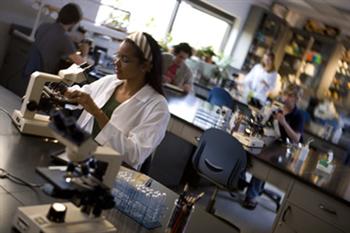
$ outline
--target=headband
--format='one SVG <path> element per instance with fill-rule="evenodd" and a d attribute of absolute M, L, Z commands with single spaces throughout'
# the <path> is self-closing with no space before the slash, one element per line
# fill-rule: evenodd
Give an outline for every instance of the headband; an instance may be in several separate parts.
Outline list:
<path fill-rule="evenodd" d="M 152 62 L 152 55 L 150 46 L 145 35 L 141 32 L 135 32 L 128 35 L 127 38 L 131 40 L 140 48 L 143 53 L 145 58 L 150 62 Z"/>

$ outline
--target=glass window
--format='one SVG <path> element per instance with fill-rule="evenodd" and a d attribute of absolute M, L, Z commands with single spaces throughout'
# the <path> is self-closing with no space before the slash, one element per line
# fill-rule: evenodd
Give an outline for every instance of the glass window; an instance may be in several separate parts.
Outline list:
<path fill-rule="evenodd" d="M 183 1 L 180 5 L 175 20 L 171 33 L 172 39 L 171 44 L 177 44 L 181 42 L 188 42 L 189 44 L 197 49 L 204 47 L 212 46 L 215 52 L 220 52 L 223 43 L 226 43 L 228 30 L 231 30 L 231 25 L 225 21 L 203 11 L 197 9 L 188 3 Z"/>
<path fill-rule="evenodd" d="M 130 12 L 130 18 L 127 27 L 128 32 L 137 31 L 143 31 L 148 33 L 152 35 L 155 39 L 160 40 L 165 37 L 167 28 L 175 5 L 177 0 L 102 0 L 100 8 L 96 18 L 96 22 L 99 23 L 103 21 L 113 10 L 110 6 L 113 6 Z"/>

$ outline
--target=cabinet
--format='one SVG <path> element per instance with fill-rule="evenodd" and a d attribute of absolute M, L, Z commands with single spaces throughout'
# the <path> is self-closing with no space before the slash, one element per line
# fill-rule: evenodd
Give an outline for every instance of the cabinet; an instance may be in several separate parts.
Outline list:
<path fill-rule="evenodd" d="M 285 21 L 273 14 L 265 12 L 262 16 L 260 23 L 255 33 L 251 44 L 249 48 L 248 53 L 242 67 L 242 70 L 247 72 L 251 70 L 255 64 L 259 63 L 262 57 L 267 50 L 270 50 L 274 52 L 278 51 L 278 46 L 280 46 L 283 34 L 287 27 Z"/>
<path fill-rule="evenodd" d="M 348 48 L 344 47 L 344 51 L 342 53 L 341 57 L 337 62 L 337 67 L 332 81 L 329 87 L 329 94 L 332 98 L 334 100 L 339 103 L 343 103 L 347 99 L 349 90 L 350 90 L 350 45 Z"/>
<path fill-rule="evenodd" d="M 333 233 L 350 232 L 350 224 L 347 217 L 350 211 L 349 207 L 331 197 L 331 196 L 324 194 L 312 187 L 299 182 L 295 181 L 286 195 L 286 199 L 284 201 L 283 206 L 276 219 L 273 231 L 275 233 L 297 232 L 302 233 L 316 232 L 321 233 Z"/>
<path fill-rule="evenodd" d="M 1 71 L 0 84 L 13 92 L 19 96 L 24 96 L 27 86 L 29 80 L 23 80 L 22 74 L 23 70 L 28 58 L 29 51 L 32 45 L 32 42 L 30 42 L 15 33 L 15 31 L 10 32 L 11 36 L 10 40 L 4 60 Z"/>
<path fill-rule="evenodd" d="M 320 219 L 296 206 L 292 204 L 288 204 L 282 211 L 283 211 L 282 219 L 278 224 L 274 232 L 275 233 L 308 233 L 312 232 L 323 233 L 344 233 L 344 232 L 331 225 L 326 223 Z"/>
<path fill-rule="evenodd" d="M 301 65 L 305 60 L 305 54 L 309 51 L 311 47 L 313 42 L 313 38 L 307 35 L 303 35 L 292 29 L 288 44 L 285 46 L 283 60 L 280 67 L 278 71 L 283 79 L 287 79 L 291 81 L 295 81 L 300 74 Z"/>
<path fill-rule="evenodd" d="M 281 66 L 280 66 L 278 71 L 282 78 L 282 79 L 298 83 L 306 89 L 315 91 L 315 95 L 321 81 L 322 75 L 327 64 L 330 56 L 335 47 L 336 41 L 333 39 L 318 35 L 314 33 L 305 31 L 298 29 L 291 29 L 291 33 L 289 41 L 285 47 Z"/>

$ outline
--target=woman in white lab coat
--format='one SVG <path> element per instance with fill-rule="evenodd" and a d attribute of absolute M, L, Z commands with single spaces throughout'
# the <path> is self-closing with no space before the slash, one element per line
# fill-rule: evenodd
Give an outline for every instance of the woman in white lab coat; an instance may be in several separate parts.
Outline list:
<path fill-rule="evenodd" d="M 69 89 L 64 95 L 76 101 L 85 109 L 78 120 L 78 124 L 85 129 L 93 134 L 96 141 L 102 145 L 109 145 L 124 156 L 124 162 L 138 170 L 142 164 L 164 137 L 170 116 L 168 109 L 167 102 L 163 95 L 161 84 L 162 82 L 162 74 L 161 69 L 162 65 L 161 54 L 158 44 L 148 33 L 136 32 L 129 35 L 121 44 L 115 59 L 115 69 L 116 75 L 112 75 L 106 76 L 88 85 L 81 87 L 75 86 Z"/>
<path fill-rule="evenodd" d="M 259 100 L 262 105 L 266 102 L 268 95 L 275 87 L 277 78 L 277 73 L 275 69 L 274 61 L 275 57 L 274 53 L 267 51 L 263 56 L 261 63 L 255 65 L 252 69 L 246 76 L 244 80 L 245 87 L 245 91 L 246 95 L 251 96 Z"/>

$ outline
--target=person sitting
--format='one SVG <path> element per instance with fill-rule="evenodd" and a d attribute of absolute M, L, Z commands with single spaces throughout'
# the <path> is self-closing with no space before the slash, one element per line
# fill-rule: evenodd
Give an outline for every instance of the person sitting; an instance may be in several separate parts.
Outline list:
<path fill-rule="evenodd" d="M 78 103 L 84 110 L 79 118 L 77 122 L 82 128 L 91 133 L 97 142 L 102 145 L 110 146 L 124 156 L 123 161 L 130 166 L 138 170 L 146 159 L 159 144 L 163 138 L 165 134 L 170 116 L 167 103 L 162 88 L 162 58 L 159 45 L 150 34 L 140 32 L 136 32 L 131 34 L 122 42 L 114 60 L 115 68 L 115 75 L 108 75 L 90 84 L 80 87 L 76 85 L 68 89 L 64 94 L 68 98 Z"/>
<path fill-rule="evenodd" d="M 192 90 L 192 85 L 193 80 L 192 73 L 189 67 L 185 63 L 185 59 L 192 57 L 192 50 L 191 46 L 187 43 L 181 43 L 174 46 L 173 49 L 173 54 L 167 53 L 163 53 L 162 58 L 163 56 L 163 82 L 172 84 L 177 86 L 184 90 L 187 93 Z"/>
<path fill-rule="evenodd" d="M 274 114 L 274 118 L 278 120 L 281 138 L 284 142 L 288 138 L 293 143 L 302 142 L 303 139 L 304 125 L 303 113 L 298 109 L 297 104 L 299 98 L 301 94 L 300 88 L 297 85 L 291 84 L 282 92 L 282 101 L 285 107 L 281 110 Z M 246 196 L 242 206 L 248 209 L 255 209 L 257 203 L 255 199 L 262 193 L 264 186 L 265 182 L 253 176 L 251 179 L 246 192 Z"/>
<path fill-rule="evenodd" d="M 57 74 L 59 67 L 59 63 L 62 58 L 68 58 L 75 63 L 79 65 L 85 62 L 84 58 L 77 54 L 77 49 L 72 40 L 67 33 L 82 19 L 82 13 L 81 9 L 78 4 L 70 3 L 63 6 L 59 12 L 56 22 L 52 23 L 45 23 L 39 26 L 36 32 L 35 37 L 35 41 L 33 45 L 32 49 L 35 48 L 39 52 L 42 62 L 41 71 L 53 74 Z M 28 71 L 26 75 L 29 75 L 36 70 L 29 70 L 26 67 Z M 32 59 L 30 55 L 29 60 Z"/>

